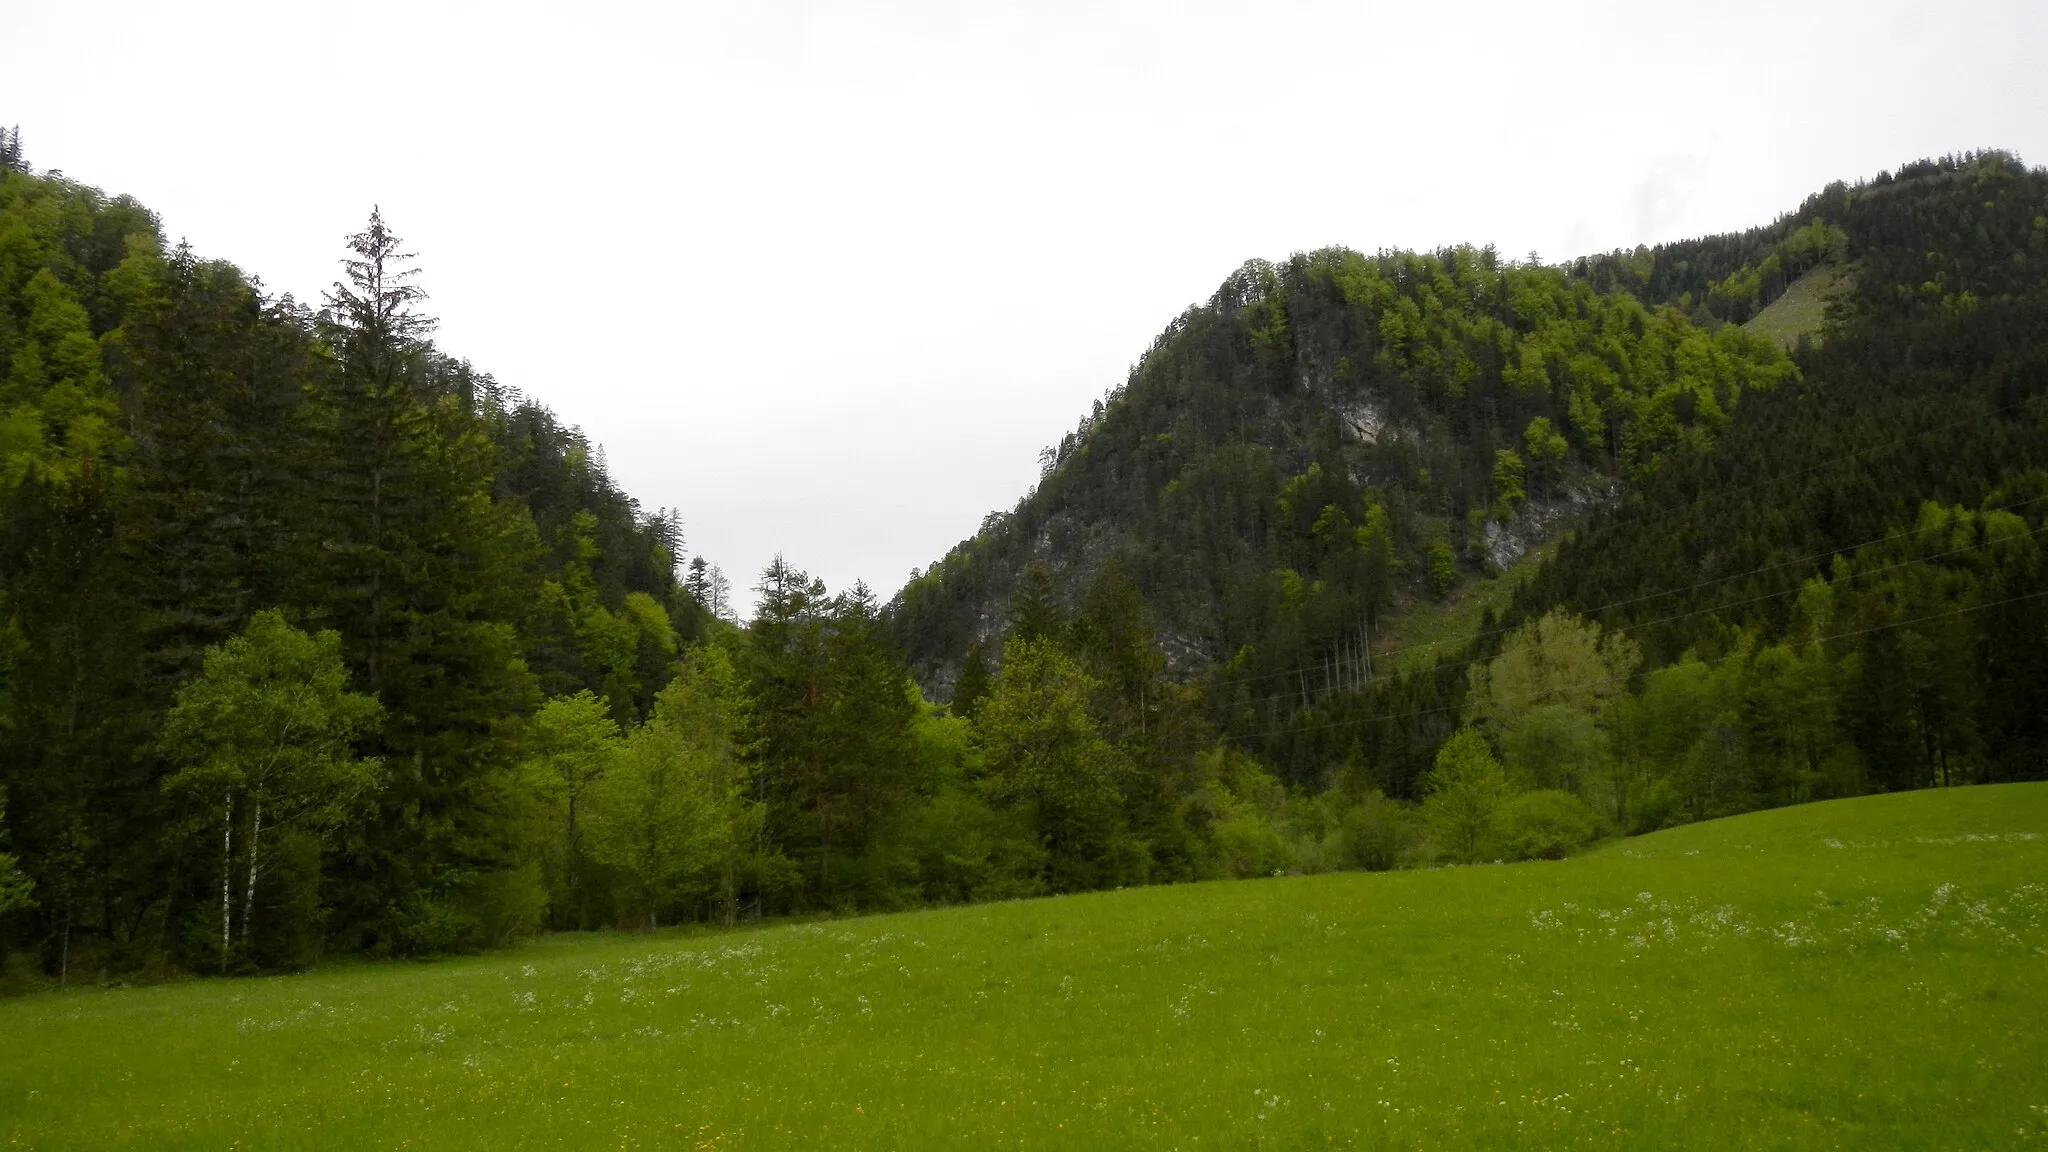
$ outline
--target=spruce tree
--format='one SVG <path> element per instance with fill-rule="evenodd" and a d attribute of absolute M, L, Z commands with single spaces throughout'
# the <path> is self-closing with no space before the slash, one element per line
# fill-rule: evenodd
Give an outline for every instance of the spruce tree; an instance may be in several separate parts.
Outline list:
<path fill-rule="evenodd" d="M 951 713 L 972 720 L 977 709 L 990 690 L 990 677 L 984 646 L 979 640 L 970 645 L 954 687 L 951 700 Z"/>
<path fill-rule="evenodd" d="M 1065 629 L 1065 616 L 1053 587 L 1050 569 L 1045 564 L 1034 562 L 1026 567 L 1009 600 L 1009 639 L 1033 640 L 1062 639 Z"/>

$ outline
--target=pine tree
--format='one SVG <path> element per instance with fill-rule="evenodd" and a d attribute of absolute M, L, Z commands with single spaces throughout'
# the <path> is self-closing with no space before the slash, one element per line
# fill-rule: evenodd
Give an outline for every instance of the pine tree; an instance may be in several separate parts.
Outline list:
<path fill-rule="evenodd" d="M 1026 567 L 1009 600 L 1009 638 L 1025 640 L 1059 639 L 1065 629 L 1065 616 L 1053 587 L 1050 569 L 1041 563 L 1033 563 Z"/>
<path fill-rule="evenodd" d="M 409 263 L 413 258 L 374 208 L 366 229 L 347 238 L 351 256 L 342 261 L 346 276 L 327 293 L 327 325 L 340 363 L 331 414 L 333 518 L 326 547 L 337 558 L 344 598 L 337 606 L 373 691 L 382 689 L 395 607 L 402 599 L 410 514 L 417 511 L 417 472 L 428 435 L 426 408 L 417 392 L 434 321 L 416 309 L 427 295 L 415 282 L 420 272 Z"/>
<path fill-rule="evenodd" d="M 951 702 L 952 714 L 972 720 L 977 709 L 990 690 L 990 676 L 983 643 L 977 641 L 970 645 L 954 687 Z"/>

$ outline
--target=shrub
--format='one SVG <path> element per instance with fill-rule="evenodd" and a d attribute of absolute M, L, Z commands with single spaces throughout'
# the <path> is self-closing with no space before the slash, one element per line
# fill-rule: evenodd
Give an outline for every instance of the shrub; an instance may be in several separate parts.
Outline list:
<path fill-rule="evenodd" d="M 1683 821 L 1684 798 L 1675 784 L 1668 778 L 1657 778 L 1646 787 L 1634 804 L 1630 832 L 1636 834 L 1651 832 Z"/>
<path fill-rule="evenodd" d="M 1513 795 L 1503 807 L 1501 825 L 1502 847 L 1508 859 L 1558 859 L 1590 842 L 1598 830 L 1597 818 L 1584 802 L 1571 793 L 1557 790 L 1540 790 Z"/>
<path fill-rule="evenodd" d="M 431 892 L 420 889 L 388 909 L 396 940 L 396 951 L 407 956 L 425 957 L 473 949 L 479 926 L 474 920 L 461 914 Z"/>
<path fill-rule="evenodd" d="M 1212 839 L 1219 866 L 1224 875 L 1239 878 L 1270 875 L 1277 871 L 1287 871 L 1293 861 L 1287 846 L 1271 822 L 1255 811 L 1233 815 L 1216 823 L 1212 830 Z"/>
<path fill-rule="evenodd" d="M 1410 812 L 1403 805 L 1375 791 L 1344 811 L 1341 824 L 1342 860 L 1346 867 L 1376 871 L 1393 869 L 1399 861 L 1413 823 Z"/>
<path fill-rule="evenodd" d="M 468 879 L 453 892 L 454 903 L 459 907 L 458 917 L 475 924 L 479 943 L 486 947 L 499 947 L 538 931 L 544 926 L 549 905 L 549 895 L 538 862 L 531 862 L 523 866 L 481 874 Z"/>

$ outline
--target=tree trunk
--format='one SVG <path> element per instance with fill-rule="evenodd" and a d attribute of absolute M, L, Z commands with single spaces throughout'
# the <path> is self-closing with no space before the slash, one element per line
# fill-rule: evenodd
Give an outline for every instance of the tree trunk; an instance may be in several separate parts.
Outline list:
<path fill-rule="evenodd" d="M 571 906 L 576 918 L 576 926 L 579 931 L 587 928 L 587 910 L 582 899 L 578 877 L 578 858 L 576 824 L 577 791 L 572 784 L 569 791 L 565 825 L 565 852 L 564 865 Z"/>
<path fill-rule="evenodd" d="M 253 905 L 258 873 L 258 856 L 260 840 L 262 810 L 260 798 L 253 801 L 252 829 L 248 851 L 249 857 L 244 897 L 244 919 L 242 929 L 242 937 L 245 948 L 249 945 L 252 933 L 253 917 Z"/>
<path fill-rule="evenodd" d="M 381 493 L 382 463 L 373 465 L 371 473 L 371 547 L 370 640 L 367 667 L 369 685 L 374 693 L 381 687 L 382 603 L 382 565 L 380 553 L 382 544 L 382 510 Z"/>
<path fill-rule="evenodd" d="M 223 852 L 221 876 L 221 913 L 222 917 L 221 936 L 222 947 L 221 970 L 223 975 L 227 973 L 230 944 L 232 851 L 231 846 L 232 824 L 232 798 L 231 792 L 224 802 L 223 837 Z"/>

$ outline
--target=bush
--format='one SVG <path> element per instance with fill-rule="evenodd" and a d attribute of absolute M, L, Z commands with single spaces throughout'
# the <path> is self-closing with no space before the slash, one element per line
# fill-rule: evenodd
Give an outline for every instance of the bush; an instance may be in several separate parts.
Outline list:
<path fill-rule="evenodd" d="M 544 926 L 549 905 L 549 896 L 538 862 L 531 862 L 521 867 L 480 874 L 467 879 L 452 892 L 452 902 L 459 907 L 458 917 L 474 924 L 479 943 L 485 947 L 499 947 L 538 931 Z"/>
<path fill-rule="evenodd" d="M 1214 824 L 1211 835 L 1218 867 L 1223 875 L 1236 878 L 1263 876 L 1288 870 L 1292 860 L 1286 844 L 1272 824 L 1255 811 L 1231 816 Z"/>
<path fill-rule="evenodd" d="M 1659 778 L 1650 783 L 1635 802 L 1631 818 L 1630 834 L 1642 834 L 1683 822 L 1684 799 L 1676 785 L 1669 778 Z"/>
<path fill-rule="evenodd" d="M 1571 793 L 1555 790 L 1540 790 L 1513 795 L 1504 806 L 1500 827 L 1504 856 L 1511 859 L 1559 859 L 1590 842 L 1599 830 L 1597 818 L 1584 802 Z"/>
<path fill-rule="evenodd" d="M 944 786 L 927 802 L 912 811 L 905 823 L 904 850 L 915 863 L 923 900 L 936 904 L 954 904 L 977 900 L 1013 898 L 1038 894 L 1043 887 L 1039 878 L 1048 860 L 1045 852 L 1031 836 L 1029 827 L 1016 812 L 995 810 L 973 791 Z"/>
<path fill-rule="evenodd" d="M 1409 810 L 1375 790 L 1345 811 L 1341 823 L 1341 858 L 1345 867 L 1375 871 L 1390 870 L 1398 864 L 1413 822 Z"/>
<path fill-rule="evenodd" d="M 479 927 L 475 920 L 462 914 L 432 892 L 422 890 L 415 892 L 389 909 L 398 952 L 407 956 L 424 957 L 468 950 L 473 947 Z"/>

